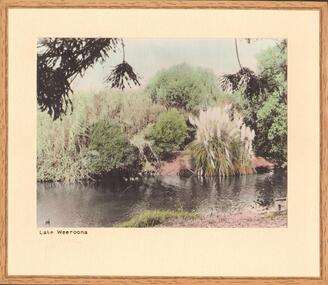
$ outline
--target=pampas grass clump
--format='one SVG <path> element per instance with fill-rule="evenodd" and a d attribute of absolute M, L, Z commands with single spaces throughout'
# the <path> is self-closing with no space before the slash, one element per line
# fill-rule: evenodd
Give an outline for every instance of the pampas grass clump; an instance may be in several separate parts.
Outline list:
<path fill-rule="evenodd" d="M 231 105 L 227 105 L 208 108 L 206 111 L 201 111 L 198 118 L 189 117 L 189 121 L 196 129 L 196 137 L 189 147 L 192 160 L 193 166 L 198 176 L 225 176 L 241 174 L 249 174 L 254 172 L 252 165 L 253 152 L 252 143 L 255 136 L 255 132 L 245 125 L 241 116 L 237 113 L 232 111 Z"/>

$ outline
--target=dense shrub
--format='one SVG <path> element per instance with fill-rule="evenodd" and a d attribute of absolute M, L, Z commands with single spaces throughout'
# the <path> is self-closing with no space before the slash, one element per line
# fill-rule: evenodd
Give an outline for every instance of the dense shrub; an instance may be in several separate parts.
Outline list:
<path fill-rule="evenodd" d="M 213 72 L 205 69 L 192 67 L 186 64 L 179 64 L 181 65 L 174 66 L 168 69 L 158 72 L 147 87 L 147 91 L 149 92 L 153 102 L 159 103 L 169 108 L 173 107 L 174 108 L 183 109 L 189 111 L 196 111 L 211 104 L 211 102 L 216 100 L 219 95 L 217 80 Z"/>
<path fill-rule="evenodd" d="M 152 103 L 149 94 L 141 91 L 117 92 L 102 91 L 96 94 L 88 93 L 80 93 L 72 98 L 74 107 L 73 112 L 69 112 L 61 117 L 61 120 L 54 121 L 49 115 L 44 112 L 38 111 L 37 128 L 37 177 L 38 181 L 58 181 L 75 182 L 90 178 L 91 169 L 89 148 L 91 127 L 98 122 L 105 121 L 115 123 L 119 126 L 126 136 L 130 139 L 147 125 L 155 122 L 161 112 L 165 110 L 164 106 Z"/>
<path fill-rule="evenodd" d="M 191 123 L 196 127 L 196 139 L 189 147 L 192 163 L 196 173 L 200 176 L 225 176 L 239 174 L 253 173 L 252 162 L 253 153 L 252 144 L 254 137 L 254 132 L 244 125 L 241 117 L 236 113 L 231 113 L 231 106 L 228 105 L 223 107 L 210 108 L 206 111 L 201 111 L 198 118 L 190 118 Z"/>
<path fill-rule="evenodd" d="M 267 156 L 272 157 L 279 160 L 286 160 L 287 158 L 287 106 L 280 101 L 279 94 L 273 93 L 269 98 L 263 105 L 259 110 L 257 114 L 257 123 L 259 130 L 264 130 L 259 133 L 258 139 L 255 142 L 255 146 L 257 150 L 257 154 L 263 156 Z"/>
<path fill-rule="evenodd" d="M 110 123 L 105 121 L 100 121 L 92 127 L 90 138 L 90 152 L 91 156 L 90 163 L 91 169 L 94 174 L 107 174 L 113 171 L 118 171 L 123 176 L 128 176 L 137 174 L 141 170 L 142 164 L 140 157 L 138 148 L 132 145 L 124 135 L 119 126 Z"/>
<path fill-rule="evenodd" d="M 151 127 L 146 136 L 146 138 L 152 140 L 153 149 L 161 159 L 165 159 L 169 156 L 172 151 L 179 150 L 183 144 L 188 134 L 188 129 L 183 115 L 177 111 L 177 110 L 173 109 L 166 112 L 161 113 L 157 122 Z"/>
<path fill-rule="evenodd" d="M 268 49 L 259 54 L 257 58 L 259 71 L 262 77 L 266 78 L 268 85 L 268 91 L 262 95 L 265 99 L 262 104 L 259 104 L 256 113 L 257 134 L 254 146 L 258 155 L 273 158 L 279 160 L 287 161 L 287 45 L 286 41 L 282 41 L 279 45 Z"/>

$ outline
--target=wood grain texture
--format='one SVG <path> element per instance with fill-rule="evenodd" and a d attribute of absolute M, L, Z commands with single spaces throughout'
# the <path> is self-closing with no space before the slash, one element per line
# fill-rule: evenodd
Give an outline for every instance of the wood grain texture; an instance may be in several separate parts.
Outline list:
<path fill-rule="evenodd" d="M 7 252 L 6 248 L 7 242 L 7 218 L 6 220 L 7 212 L 7 143 L 7 81 L 7 14 L 5 4 L 2 2 L 0 2 L 0 284 L 2 283 L 1 281 L 6 274 L 7 260 Z"/>
<path fill-rule="evenodd" d="M 328 1 L 325 6 L 321 10 L 321 30 L 320 35 L 321 47 L 320 54 L 321 66 L 320 64 L 321 72 L 320 88 L 321 94 L 320 101 L 321 105 L 320 110 L 321 134 L 320 151 L 321 149 L 320 168 L 320 190 L 320 209 L 321 225 L 320 234 L 321 256 L 321 277 L 325 285 L 328 284 L 328 235 L 327 231 L 328 227 L 328 155 Z"/>
<path fill-rule="evenodd" d="M 328 285 L 328 235 L 327 231 L 328 223 L 328 177 L 327 173 L 328 167 L 328 3 L 321 1 L 295 1 L 291 2 L 285 1 L 203 1 L 196 0 L 170 1 L 154 1 L 137 0 L 133 1 L 95 0 L 50 0 L 45 1 L 39 0 L 0 0 L 0 122 L 0 231 L 0 284 L 96 284 L 116 284 L 120 285 L 131 284 L 146 284 L 150 285 L 160 284 L 175 285 L 179 284 L 238 285 L 244 284 L 265 285 L 275 284 L 280 285 L 291 285 L 295 284 L 312 285 Z M 321 82 L 320 91 L 320 119 L 321 131 L 320 147 L 321 151 L 320 166 L 320 203 L 321 273 L 320 278 L 232 278 L 210 277 L 202 278 L 180 277 L 126 277 L 86 276 L 82 277 L 76 276 L 69 277 L 65 276 L 7 276 L 7 269 L 7 152 L 7 136 L 8 132 L 7 117 L 7 43 L 7 14 L 8 8 L 41 8 L 126 8 L 164 8 L 168 9 L 172 8 L 233 9 L 314 9 L 320 11 L 320 64 L 321 72 L 320 76 Z"/>
<path fill-rule="evenodd" d="M 33 7 L 38 8 L 42 7 L 51 8 L 67 7 L 78 8 L 158 8 L 156 9 L 164 8 L 168 9 L 183 8 L 196 8 L 209 9 L 213 8 L 236 9 L 321 9 L 324 1 L 241 1 L 195 0 L 133 0 L 79 0 L 49 0 L 45 1 L 39 0 L 0 0 L 5 3 L 6 7 Z"/>

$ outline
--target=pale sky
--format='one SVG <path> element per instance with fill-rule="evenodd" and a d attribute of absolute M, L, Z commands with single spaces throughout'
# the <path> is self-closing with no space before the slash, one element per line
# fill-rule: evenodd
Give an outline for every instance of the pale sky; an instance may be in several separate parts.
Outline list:
<path fill-rule="evenodd" d="M 233 73 L 239 70 L 238 62 L 236 57 L 234 39 L 177 39 L 171 38 L 169 39 L 124 39 L 125 46 L 126 60 L 140 76 L 141 88 L 145 87 L 149 79 L 153 77 L 159 70 L 182 63 L 187 63 L 194 66 L 199 66 L 211 69 L 217 75 L 224 73 Z M 76 78 L 72 86 L 74 91 L 91 91 L 96 92 L 106 87 L 104 80 L 114 66 L 122 61 L 122 53 L 119 51 L 102 64 L 98 63 L 92 68 L 88 69 L 83 78 Z M 249 44 L 244 40 L 240 39 L 238 42 L 239 55 L 242 66 L 246 66 L 255 71 L 257 70 L 256 63 L 256 55 L 263 50 L 276 44 L 273 39 L 259 39 Z"/>

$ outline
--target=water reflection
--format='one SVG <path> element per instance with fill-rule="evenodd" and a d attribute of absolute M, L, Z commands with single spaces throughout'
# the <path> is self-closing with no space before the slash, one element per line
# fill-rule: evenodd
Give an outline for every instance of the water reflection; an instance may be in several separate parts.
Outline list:
<path fill-rule="evenodd" d="M 287 175 L 283 172 L 274 172 L 265 174 L 259 174 L 221 179 L 217 178 L 199 178 L 192 176 L 188 178 L 183 178 L 175 176 L 156 177 L 146 178 L 141 181 L 122 183 L 114 180 L 110 184 L 74 185 L 68 185 L 57 183 L 52 184 L 46 183 L 38 184 L 37 199 L 38 203 L 37 214 L 38 226 L 43 227 L 48 218 L 51 222 L 51 226 L 72 227 L 107 227 L 119 222 L 126 220 L 135 214 L 148 209 L 161 209 L 194 211 L 206 214 L 208 213 L 237 212 L 250 207 L 259 207 L 265 209 L 273 207 L 275 198 L 287 197 Z"/>

